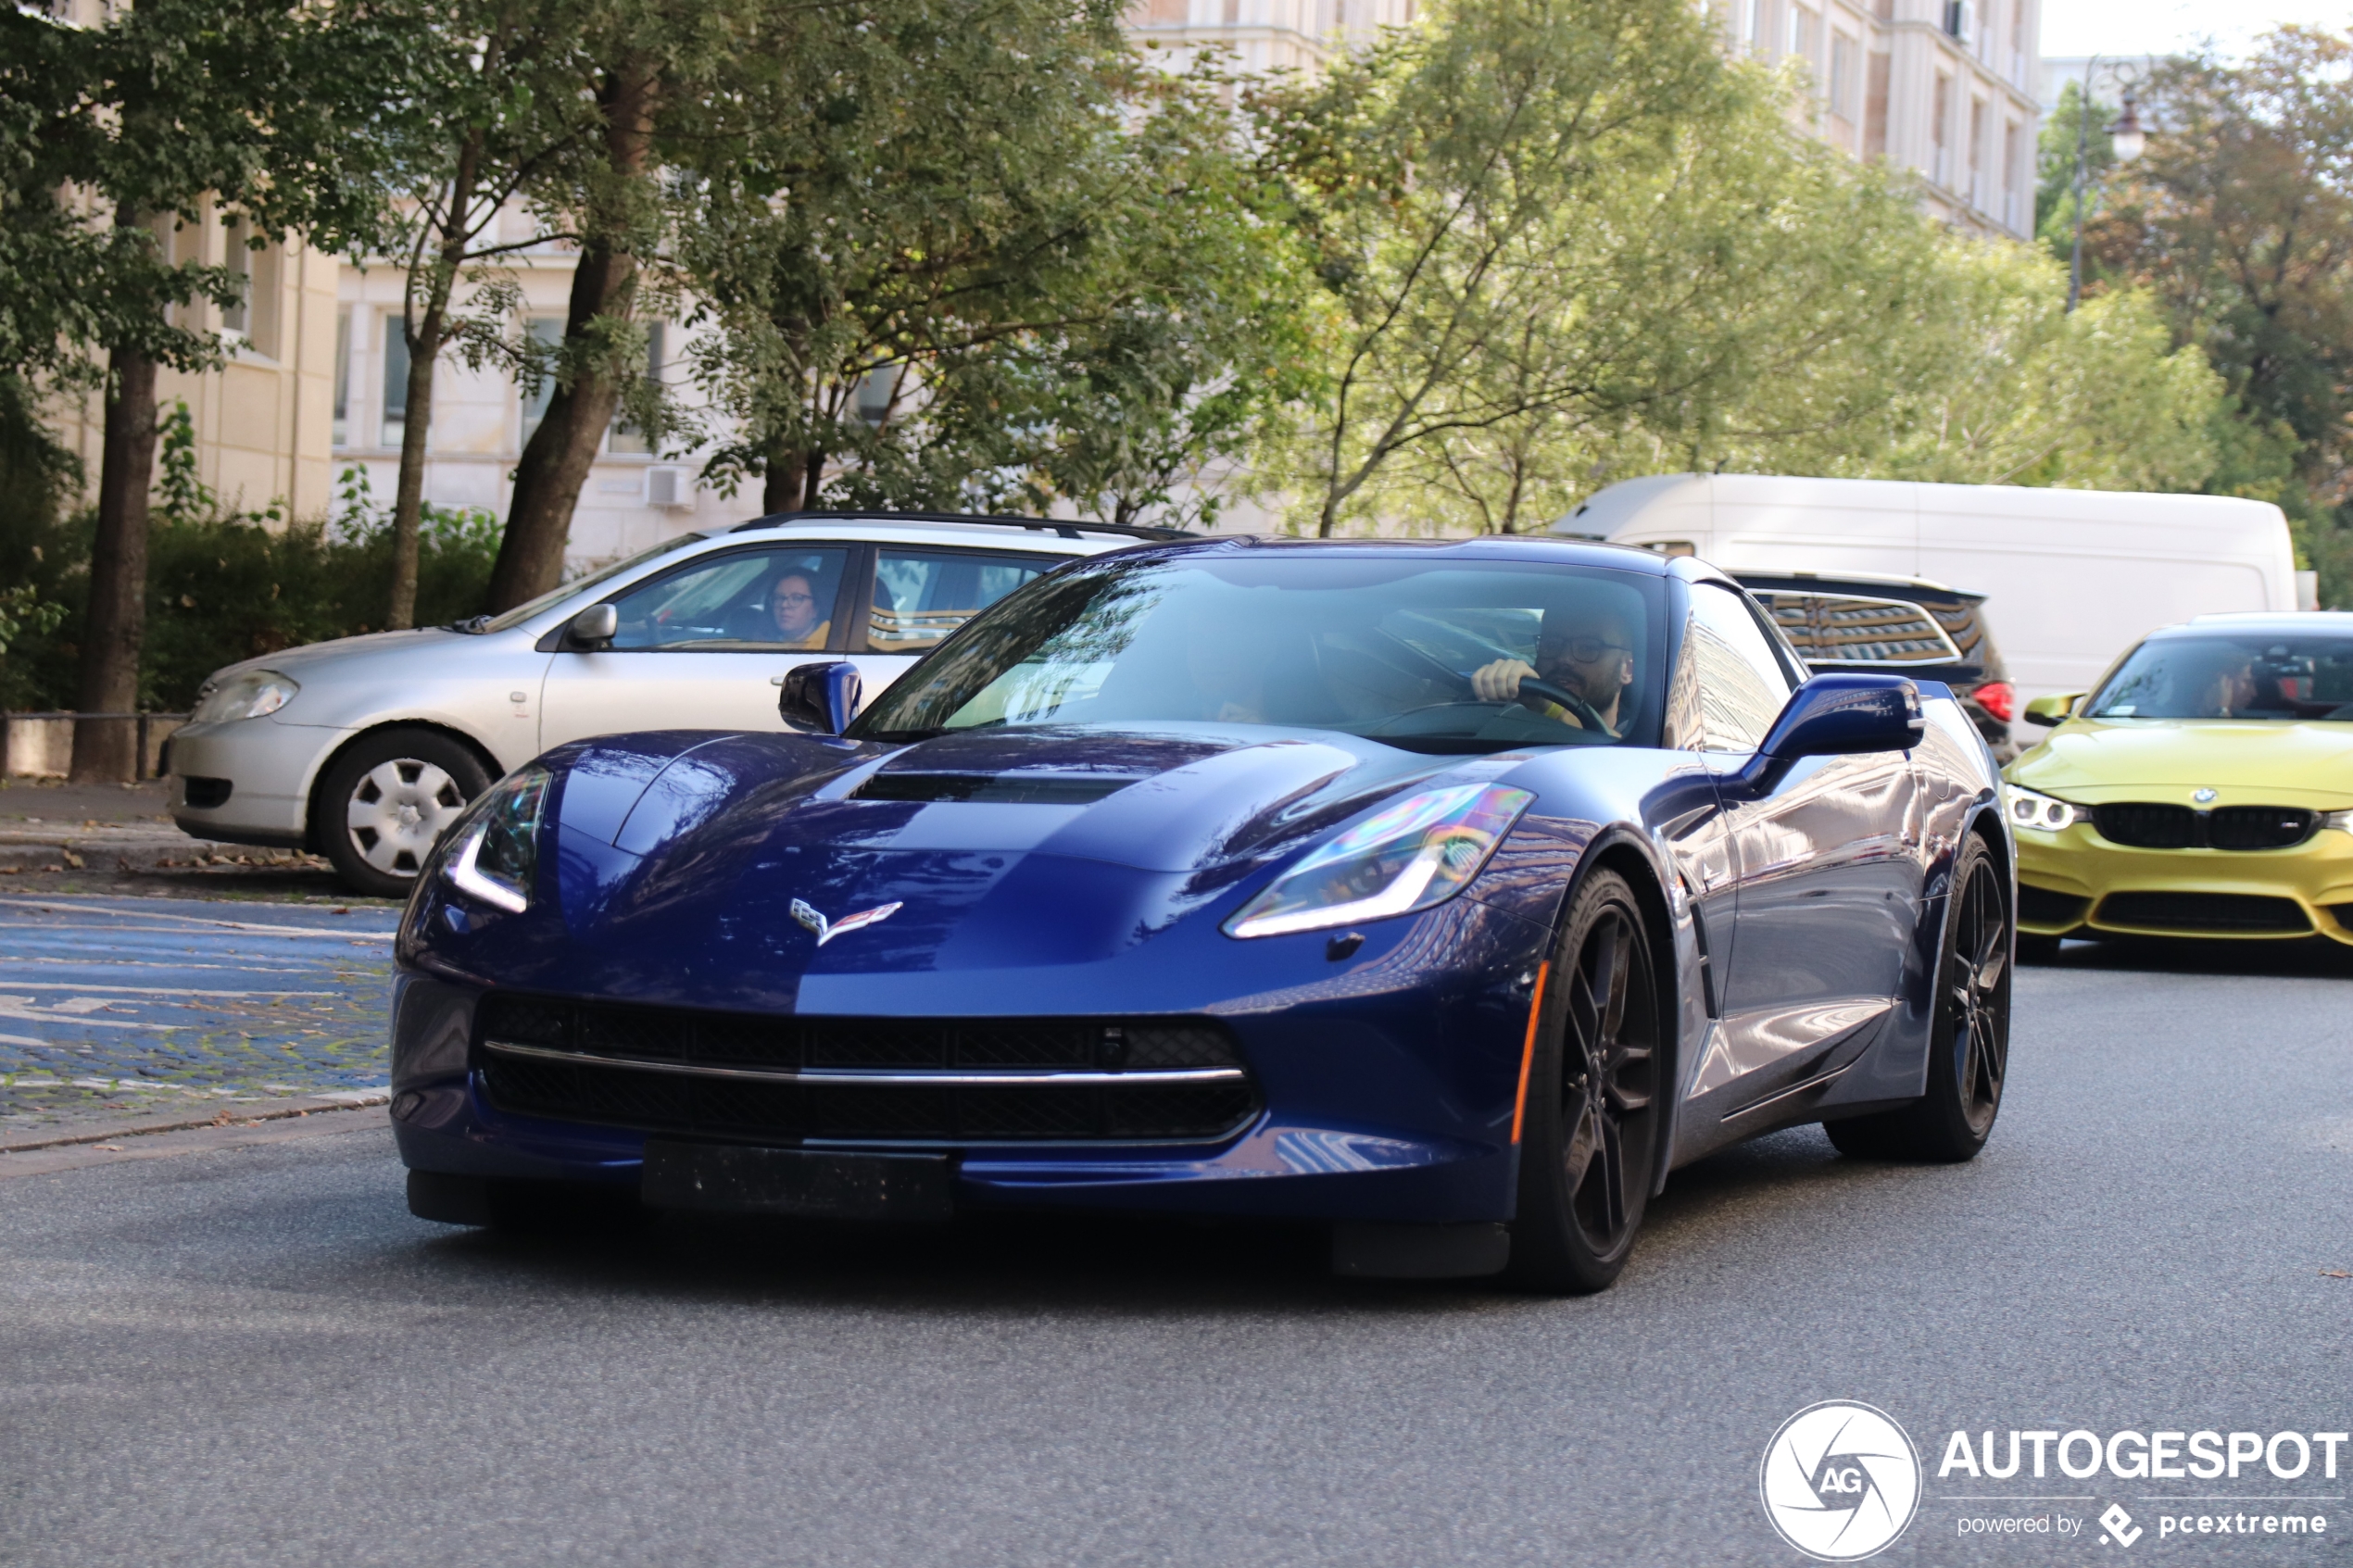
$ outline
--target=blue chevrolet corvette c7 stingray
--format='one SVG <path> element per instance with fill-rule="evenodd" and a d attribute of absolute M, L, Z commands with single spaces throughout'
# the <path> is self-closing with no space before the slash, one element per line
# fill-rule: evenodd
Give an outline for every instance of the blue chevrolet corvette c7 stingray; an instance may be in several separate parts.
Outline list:
<path fill-rule="evenodd" d="M 416 886 L 399 935 L 392 1114 L 417 1214 L 459 1223 L 519 1223 L 582 1203 L 931 1221 L 968 1207 L 1049 1206 L 1328 1221 L 1343 1273 L 1507 1277 L 1532 1289 L 1594 1290 L 1613 1280 L 1668 1171 L 1740 1139 L 1814 1121 L 1848 1154 L 1944 1161 L 1973 1156 L 1993 1126 L 2005 1076 L 2015 891 L 1994 764 L 1945 687 L 1873 672 L 1813 677 L 1742 589 L 1701 562 L 1548 539 L 1435 543 L 1220 539 L 1149 546 L 1074 561 L 980 613 L 862 711 L 850 665 L 806 665 L 785 679 L 786 733 L 659 732 L 572 743 L 506 777 L 451 828 Z"/>

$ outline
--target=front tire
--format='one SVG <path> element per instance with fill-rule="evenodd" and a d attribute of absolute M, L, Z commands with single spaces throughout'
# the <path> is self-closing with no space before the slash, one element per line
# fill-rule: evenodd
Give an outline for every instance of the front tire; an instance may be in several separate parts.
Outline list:
<path fill-rule="evenodd" d="M 1660 1085 L 1667 1010 L 1660 994 L 1651 933 L 1633 887 L 1615 871 L 1596 870 L 1579 883 L 1551 964 L 1530 1063 L 1523 1115 L 1517 1215 L 1511 1226 L 1510 1279 L 1524 1287 L 1549 1293 L 1591 1293 L 1613 1283 L 1630 1253 L 1657 1171 Z"/>
<path fill-rule="evenodd" d="M 1840 1152 L 1854 1157 L 1938 1162 L 1969 1160 L 1983 1148 L 1998 1113 L 2007 1071 L 2014 932 L 2007 883 L 1982 838 L 1969 834 L 1956 859 L 1951 909 L 1939 965 L 1926 1094 L 1919 1100 L 1892 1111 L 1825 1123 L 1825 1131 Z"/>
<path fill-rule="evenodd" d="M 406 897 L 434 845 L 469 802 L 491 784 L 490 772 L 469 748 L 446 734 L 420 728 L 400 728 L 365 736 L 335 759 L 321 784 L 314 809 L 315 836 L 344 886 L 366 897 Z"/>

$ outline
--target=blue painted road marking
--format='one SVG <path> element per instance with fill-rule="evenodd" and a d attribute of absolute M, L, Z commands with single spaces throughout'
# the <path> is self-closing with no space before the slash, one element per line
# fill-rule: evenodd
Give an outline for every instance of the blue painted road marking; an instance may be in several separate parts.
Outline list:
<path fill-rule="evenodd" d="M 386 1081 L 386 1019 L 397 909 L 355 906 L 341 915 L 322 907 L 133 897 L 0 897 L 0 1132 L 83 1114 L 191 1109 L 211 1101 L 381 1089 Z"/>

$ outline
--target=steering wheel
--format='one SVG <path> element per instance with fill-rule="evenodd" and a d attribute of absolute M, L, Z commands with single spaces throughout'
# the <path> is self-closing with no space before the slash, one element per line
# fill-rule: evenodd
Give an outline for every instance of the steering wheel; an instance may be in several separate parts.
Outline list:
<path fill-rule="evenodd" d="M 1563 708 L 1578 720 L 1580 726 L 1607 734 L 1611 732 L 1597 711 L 1582 697 L 1551 683 L 1531 676 L 1523 676 L 1518 683 L 1519 694 L 1532 693 Z"/>

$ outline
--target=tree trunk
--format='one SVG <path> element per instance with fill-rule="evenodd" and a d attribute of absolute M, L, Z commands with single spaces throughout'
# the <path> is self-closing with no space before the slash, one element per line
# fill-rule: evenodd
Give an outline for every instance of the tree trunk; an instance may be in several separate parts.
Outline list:
<path fill-rule="evenodd" d="M 764 470 L 762 495 L 763 513 L 769 515 L 798 512 L 804 509 L 804 490 L 807 456 L 797 450 L 771 450 Z"/>
<path fill-rule="evenodd" d="M 504 611 L 560 584 L 572 513 L 620 400 L 623 367 L 593 359 L 579 364 L 570 385 L 559 383 L 538 427 L 521 456 L 508 521 L 489 590 L 491 612 Z M 623 220 L 591 213 L 571 293 L 564 343 L 567 349 L 591 335 L 599 318 L 628 320 L 639 272 Z M 657 68 L 637 61 L 610 77 L 603 94 L 607 165 L 626 184 L 647 179 Z"/>
<path fill-rule="evenodd" d="M 460 152 L 442 232 L 442 242 L 428 280 L 423 313 L 409 342 L 410 355 L 403 438 L 394 512 L 392 574 L 386 627 L 396 631 L 413 626 L 419 567 L 419 543 L 423 470 L 432 417 L 434 368 L 445 339 L 448 304 L 470 242 L 469 222 L 484 133 L 473 128 Z"/>
<path fill-rule="evenodd" d="M 145 619 L 150 494 L 157 434 L 155 362 L 135 350 L 120 346 L 112 351 L 104 426 L 101 483 L 91 559 L 89 593 L 80 651 L 79 709 L 84 712 L 129 713 L 136 709 Z M 75 782 L 132 782 L 145 760 L 137 757 L 135 722 L 126 720 L 84 720 L 76 725 L 69 776 Z"/>
<path fill-rule="evenodd" d="M 394 631 L 413 626 L 419 570 L 419 538 L 423 472 L 433 407 L 434 372 L 443 334 L 447 292 L 445 282 L 437 299 L 429 300 L 416 333 L 410 337 L 406 409 L 393 521 L 393 558 L 386 628 Z"/>

